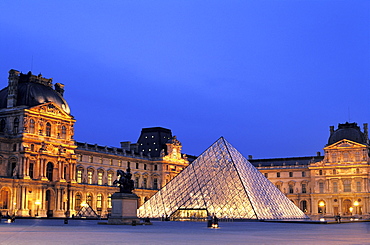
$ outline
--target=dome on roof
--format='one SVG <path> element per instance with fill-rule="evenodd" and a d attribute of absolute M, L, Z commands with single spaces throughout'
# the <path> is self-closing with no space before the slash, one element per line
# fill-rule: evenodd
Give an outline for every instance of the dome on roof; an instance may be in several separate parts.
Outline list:
<path fill-rule="evenodd" d="M 368 143 L 364 133 L 362 132 L 361 131 L 359 126 L 357 126 L 357 123 L 350 123 L 346 122 L 345 124 L 340 124 L 338 125 L 338 129 L 332 132 L 330 136 L 328 141 L 328 145 L 330 145 L 344 139 L 350 140 L 359 143 L 364 144 Z"/>
<path fill-rule="evenodd" d="M 70 109 L 66 101 L 62 96 L 63 92 L 63 85 L 59 84 L 55 86 L 61 86 L 60 92 L 58 92 L 51 87 L 52 86 L 51 79 L 46 79 L 41 77 L 41 75 L 35 76 L 30 73 L 26 74 L 20 74 L 17 87 L 17 97 L 16 106 L 27 106 L 31 107 L 39 105 L 44 103 L 51 102 L 55 103 L 59 107 L 64 111 L 70 115 Z M 8 96 L 9 86 L 0 91 L 0 109 L 7 108 L 7 102 Z"/>

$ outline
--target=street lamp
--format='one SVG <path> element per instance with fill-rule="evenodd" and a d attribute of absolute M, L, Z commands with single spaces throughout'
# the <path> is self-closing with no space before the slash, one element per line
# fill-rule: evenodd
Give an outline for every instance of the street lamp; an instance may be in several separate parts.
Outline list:
<path fill-rule="evenodd" d="M 355 209 L 355 214 L 357 214 L 357 208 L 359 204 L 359 203 L 360 202 L 356 201 L 352 204 L 355 206 L 356 210 Z"/>
<path fill-rule="evenodd" d="M 35 203 L 36 207 L 36 218 L 38 216 L 39 206 L 40 204 L 41 206 L 41 203 L 38 199 Z"/>

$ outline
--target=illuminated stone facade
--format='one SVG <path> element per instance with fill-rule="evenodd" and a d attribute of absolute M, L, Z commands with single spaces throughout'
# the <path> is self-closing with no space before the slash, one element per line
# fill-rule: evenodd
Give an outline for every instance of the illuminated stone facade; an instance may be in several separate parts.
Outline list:
<path fill-rule="evenodd" d="M 346 216 L 359 215 L 363 217 L 369 216 L 370 212 L 370 204 L 369 199 L 370 195 L 369 178 L 369 145 L 367 124 L 364 124 L 363 133 L 356 123 L 339 124 L 337 131 L 331 126 L 328 143 L 324 149 L 324 156 L 305 157 L 274 159 L 248 159 L 293 202 L 304 211 L 308 214 L 314 216 L 331 216 L 339 214 Z"/>
<path fill-rule="evenodd" d="M 160 140 L 167 144 L 159 144 L 157 148 L 158 157 L 138 151 L 138 143 L 122 142 L 121 147 L 117 148 L 77 142 L 73 139 L 75 118 L 70 114 L 69 106 L 63 97 L 64 91 L 64 85 L 57 83 L 53 89 L 52 80 L 44 78 L 40 75 L 24 74 L 14 70 L 9 70 L 8 86 L 0 91 L 0 211 L 3 215 L 7 214 L 28 217 L 40 216 L 61 217 L 75 215 L 80 209 L 82 205 L 86 203 L 101 216 L 106 216 L 110 210 L 110 196 L 119 189 L 112 185 L 118 169 L 126 170 L 130 166 L 135 183 L 135 193 L 140 197 L 139 205 L 147 199 L 188 165 L 188 158 L 181 153 L 181 144 L 172 134 L 170 130 L 161 128 L 142 129 L 155 138 L 158 131 L 167 131 L 166 138 Z"/>

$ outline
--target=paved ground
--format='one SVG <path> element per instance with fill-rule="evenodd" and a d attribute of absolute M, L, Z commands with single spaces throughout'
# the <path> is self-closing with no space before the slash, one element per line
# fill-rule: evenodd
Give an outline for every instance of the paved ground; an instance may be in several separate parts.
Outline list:
<path fill-rule="evenodd" d="M 36 244 L 109 244 L 190 244 L 370 244 L 370 222 L 356 223 L 334 224 L 327 225 L 317 224 L 277 223 L 253 222 L 244 222 L 220 223 L 220 229 L 212 229 L 206 228 L 206 223 L 196 222 L 155 222 L 150 226 L 124 226 L 98 225 L 96 220 L 70 220 L 68 224 L 64 224 L 63 220 L 29 219 L 19 219 L 10 224 L 2 222 L 0 225 L 0 244 L 13 244 L 20 245 L 25 244 L 29 245 Z"/>

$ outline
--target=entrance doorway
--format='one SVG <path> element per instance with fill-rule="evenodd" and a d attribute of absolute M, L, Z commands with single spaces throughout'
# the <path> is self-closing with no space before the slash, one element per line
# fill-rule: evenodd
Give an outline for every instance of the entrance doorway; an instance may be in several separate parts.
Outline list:
<path fill-rule="evenodd" d="M 47 213 L 47 217 L 53 217 L 53 212 L 55 203 L 54 202 L 54 197 L 53 193 L 49 190 L 47 190 L 46 193 L 45 198 L 45 202 Z"/>
<path fill-rule="evenodd" d="M 351 200 L 347 199 L 343 201 L 343 213 L 344 215 L 348 215 L 352 213 L 351 211 L 352 207 L 352 203 Z"/>

